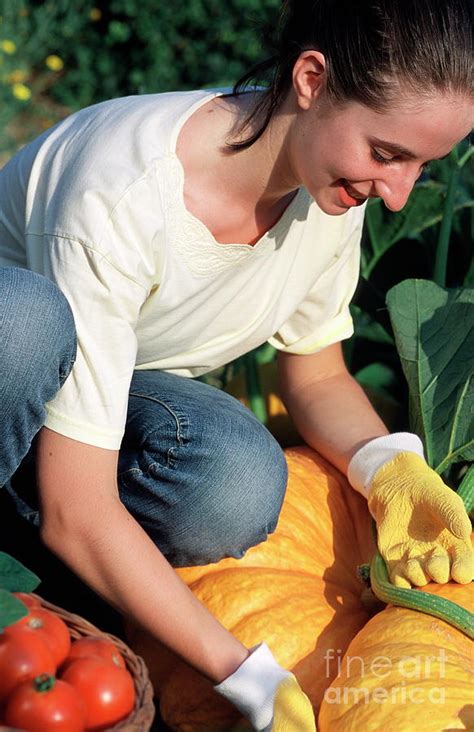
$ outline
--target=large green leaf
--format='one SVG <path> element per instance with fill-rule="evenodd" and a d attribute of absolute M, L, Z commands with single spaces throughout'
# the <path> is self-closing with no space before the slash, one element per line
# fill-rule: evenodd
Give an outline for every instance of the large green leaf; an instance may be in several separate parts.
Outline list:
<path fill-rule="evenodd" d="M 40 579 L 34 573 L 29 570 L 22 564 L 7 553 L 0 552 L 0 588 L 17 592 L 31 592 L 35 590 L 40 583 Z"/>
<path fill-rule="evenodd" d="M 428 280 L 405 280 L 394 287 L 387 293 L 387 304 L 404 373 L 408 381 L 410 396 L 410 417 L 411 427 L 423 440 L 429 464 L 439 472 L 443 472 L 449 464 L 462 460 L 474 460 L 473 406 L 474 402 L 474 288 L 447 289 L 443 288 Z"/>

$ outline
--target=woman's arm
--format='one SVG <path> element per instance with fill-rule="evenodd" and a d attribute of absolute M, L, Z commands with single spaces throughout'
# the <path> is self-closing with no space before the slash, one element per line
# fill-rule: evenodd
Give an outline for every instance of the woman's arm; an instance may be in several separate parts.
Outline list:
<path fill-rule="evenodd" d="M 284 402 L 300 433 L 307 443 L 345 473 L 352 457 L 361 446 L 373 438 L 389 434 L 388 430 L 373 408 L 363 390 L 346 369 L 340 344 L 336 343 L 315 354 L 305 355 L 297 355 L 280 352 L 278 356 L 278 366 L 281 392 Z"/>
<path fill-rule="evenodd" d="M 230 675 L 249 655 L 249 651 L 210 614 L 180 579 L 162 554 L 120 501 L 116 479 L 118 453 L 84 444 L 43 428 L 40 434 L 38 449 L 38 480 L 41 504 L 41 535 L 45 544 L 95 591 L 121 612 L 129 616 L 212 681 L 217 684 Z"/>
<path fill-rule="evenodd" d="M 443 584 L 452 579 L 461 583 L 470 583 L 473 573 L 473 556 L 471 546 L 471 524 L 462 501 L 425 462 L 420 439 L 409 433 L 397 433 L 386 437 L 388 431 L 371 406 L 363 391 L 346 370 L 339 345 L 334 345 L 315 355 L 303 356 L 280 354 L 279 362 L 284 400 L 301 434 L 305 440 L 345 473 L 353 455 L 365 444 L 355 459 L 358 463 L 357 470 L 351 464 L 353 486 L 368 498 L 368 507 L 376 523 L 378 548 L 387 566 L 390 581 L 399 587 L 423 586 L 431 580 Z"/>

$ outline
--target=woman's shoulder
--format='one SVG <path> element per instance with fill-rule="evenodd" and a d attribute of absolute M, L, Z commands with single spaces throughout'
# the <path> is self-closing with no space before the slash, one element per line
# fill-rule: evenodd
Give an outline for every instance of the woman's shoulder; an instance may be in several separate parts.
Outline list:
<path fill-rule="evenodd" d="M 121 159 L 126 158 L 138 157 L 141 162 L 158 157 L 168 151 L 176 125 L 187 110 L 211 93 L 204 91 L 190 91 L 186 92 L 169 92 L 122 97 L 105 101 L 85 108 L 72 114 L 53 128 L 44 140 L 46 147 L 67 148 L 71 155 L 80 159 L 92 155 L 96 158 L 106 157 L 112 163 L 112 156 L 116 151 Z"/>
<path fill-rule="evenodd" d="M 69 116 L 32 144 L 31 153 L 26 150 L 19 155 L 28 156 L 26 179 L 36 207 L 50 212 L 58 226 L 60 221 L 69 231 L 74 211 L 82 222 L 85 204 L 90 218 L 95 220 L 95 225 L 109 217 L 121 200 L 138 196 L 142 201 L 145 191 L 147 200 L 155 194 L 154 209 L 159 206 L 155 190 L 154 168 L 157 162 L 168 154 L 177 122 L 185 115 L 188 109 L 200 101 L 208 92 L 173 92 L 124 97 L 110 100 L 85 108 Z M 18 170 L 26 166 L 18 165 Z"/>

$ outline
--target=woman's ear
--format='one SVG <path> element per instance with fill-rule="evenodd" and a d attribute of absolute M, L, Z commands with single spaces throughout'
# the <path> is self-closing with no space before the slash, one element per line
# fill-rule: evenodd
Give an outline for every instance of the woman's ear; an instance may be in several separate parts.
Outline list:
<path fill-rule="evenodd" d="M 293 72 L 293 86 L 296 94 L 297 104 L 301 109 L 306 110 L 310 108 L 325 89 L 326 83 L 326 64 L 324 56 L 321 52 L 314 50 L 308 50 L 301 53 L 294 65 Z"/>

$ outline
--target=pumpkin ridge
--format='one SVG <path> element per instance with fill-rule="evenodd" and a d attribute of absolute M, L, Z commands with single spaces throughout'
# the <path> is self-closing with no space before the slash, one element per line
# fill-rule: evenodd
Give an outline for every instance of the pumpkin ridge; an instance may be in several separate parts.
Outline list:
<path fill-rule="evenodd" d="M 190 589 L 197 589 L 201 583 L 211 576 L 215 579 L 217 575 L 238 575 L 243 574 L 248 575 L 252 573 L 261 573 L 262 571 L 278 575 L 282 575 L 290 573 L 292 577 L 300 576 L 315 580 L 321 580 L 320 576 L 314 572 L 308 572 L 301 569 L 296 570 L 291 568 L 291 566 L 283 567 L 270 566 L 262 564 L 260 565 L 255 565 L 239 567 L 230 567 L 214 572 L 210 572 L 189 584 Z M 332 584 L 329 580 L 326 584 Z"/>
<path fill-rule="evenodd" d="M 253 610 L 252 614 L 255 619 L 263 614 L 267 614 L 267 611 L 283 608 L 292 598 L 298 598 L 298 594 L 296 592 L 293 594 L 289 594 L 272 602 L 267 601 L 261 609 L 257 610 Z M 238 624 L 235 626 L 233 627 L 238 627 Z"/>
<path fill-rule="evenodd" d="M 384 647 L 387 648 L 392 648 L 392 647 L 397 649 L 404 648 L 403 642 L 399 640 L 390 641 L 384 640 Z M 380 644 L 380 639 L 374 639 L 374 643 L 370 643 L 370 641 L 364 640 L 364 651 L 368 652 L 372 649 L 377 648 Z M 432 643 L 425 643 L 418 640 L 417 643 L 417 647 L 425 648 L 432 651 Z M 412 642 L 409 638 L 406 641 L 406 646 L 410 646 Z M 406 611 L 409 613 L 412 611 L 408 610 Z M 384 610 L 380 611 L 384 613 Z M 378 612 L 377 615 L 381 615 Z M 469 657 L 470 660 L 470 654 Z"/>

